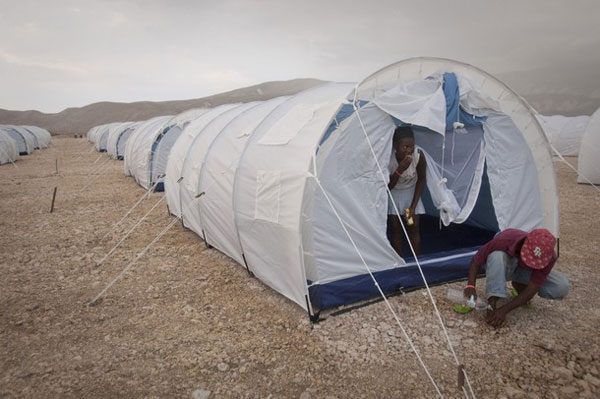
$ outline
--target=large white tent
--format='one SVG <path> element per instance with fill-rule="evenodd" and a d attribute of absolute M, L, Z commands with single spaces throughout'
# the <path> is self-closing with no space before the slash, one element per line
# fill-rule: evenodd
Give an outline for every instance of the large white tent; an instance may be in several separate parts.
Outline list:
<path fill-rule="evenodd" d="M 423 227 L 423 241 L 429 243 L 420 259 L 426 277 L 433 283 L 464 277 L 473 250 L 500 229 L 512 227 L 527 230 L 543 226 L 559 236 L 557 189 L 549 143 L 531 108 L 522 99 L 494 77 L 470 65 L 444 59 L 420 58 L 400 62 L 380 70 L 357 85 L 332 83 L 291 96 L 258 103 L 221 105 L 201 115 L 186 127 L 171 150 L 166 171 L 165 188 L 169 210 L 210 244 L 245 265 L 259 279 L 312 313 L 315 307 L 326 308 L 368 297 L 377 293 L 365 266 L 373 272 L 385 292 L 424 284 L 412 261 L 396 255 L 386 236 L 388 164 L 392 149 L 392 132 L 399 123 L 412 124 L 416 141 L 428 158 L 428 184 L 424 199 L 431 228 Z"/>
<path fill-rule="evenodd" d="M 591 116 L 581 143 L 581 148 L 579 153 L 578 166 L 578 183 L 585 183 L 600 184 L 600 108 Z"/>
<path fill-rule="evenodd" d="M 554 149 L 562 156 L 578 156 L 581 145 L 581 141 L 585 132 L 590 117 L 586 115 L 571 117 L 560 115 L 545 116 L 538 114 L 536 116 Z"/>

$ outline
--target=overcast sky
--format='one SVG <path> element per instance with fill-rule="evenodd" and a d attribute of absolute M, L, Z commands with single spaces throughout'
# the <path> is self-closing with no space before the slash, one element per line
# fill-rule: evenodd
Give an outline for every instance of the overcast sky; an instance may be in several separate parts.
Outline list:
<path fill-rule="evenodd" d="M 600 67 L 600 0 L 563 1 L 549 0 L 359 1 L 295 0 L 197 1 L 187 0 L 38 0 L 0 0 L 0 108 L 19 110 L 36 109 L 46 112 L 57 112 L 67 107 L 80 106 L 99 101 L 154 101 L 195 98 L 267 81 L 307 77 L 339 81 L 356 81 L 389 64 L 407 57 L 424 55 L 452 58 L 471 63 L 493 73 L 536 69 L 555 64 L 566 74 L 577 73 L 579 67 Z"/>

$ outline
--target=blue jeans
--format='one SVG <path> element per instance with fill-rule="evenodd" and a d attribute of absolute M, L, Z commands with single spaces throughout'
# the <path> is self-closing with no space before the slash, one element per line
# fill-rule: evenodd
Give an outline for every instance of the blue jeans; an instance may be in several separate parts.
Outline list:
<path fill-rule="evenodd" d="M 486 298 L 494 297 L 505 298 L 508 296 L 506 288 L 506 281 L 510 280 L 522 284 L 528 284 L 530 280 L 532 270 L 524 268 L 518 266 L 518 259 L 509 255 L 503 251 L 493 251 L 488 257 L 485 265 L 486 275 Z M 568 293 L 570 286 L 569 280 L 564 274 L 554 270 L 552 270 L 548 276 L 546 281 L 539 290 L 538 295 L 543 298 L 559 300 L 564 298 Z"/>

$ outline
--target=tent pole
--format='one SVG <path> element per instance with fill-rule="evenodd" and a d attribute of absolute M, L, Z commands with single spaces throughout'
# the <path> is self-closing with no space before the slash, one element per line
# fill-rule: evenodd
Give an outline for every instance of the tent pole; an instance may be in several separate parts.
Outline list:
<path fill-rule="evenodd" d="M 319 323 L 321 321 L 320 316 L 320 311 L 315 314 L 311 314 L 311 308 L 309 299 L 308 295 L 305 295 L 305 299 L 307 307 L 307 311 L 309 319 L 312 325 Z"/>

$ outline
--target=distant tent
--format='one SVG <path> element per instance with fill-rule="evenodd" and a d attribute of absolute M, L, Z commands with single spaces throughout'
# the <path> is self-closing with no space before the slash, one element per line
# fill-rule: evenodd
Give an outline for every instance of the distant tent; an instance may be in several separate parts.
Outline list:
<path fill-rule="evenodd" d="M 124 165 L 124 171 L 126 175 L 134 177 L 138 184 L 147 189 L 150 187 L 149 183 L 150 179 L 149 172 L 149 152 L 154 139 L 158 133 L 173 116 L 159 116 L 150 119 L 140 124 L 133 132 L 129 138 L 125 146 Z"/>
<path fill-rule="evenodd" d="M 156 191 L 164 191 L 163 179 L 170 153 L 174 144 L 186 127 L 194 120 L 208 111 L 207 109 L 193 109 L 184 112 L 173 117 L 167 117 L 156 120 L 135 132 L 132 144 L 128 150 L 131 157 L 136 162 L 129 162 L 125 159 L 131 174 L 140 185 L 146 189 L 154 187 Z"/>
<path fill-rule="evenodd" d="M 38 142 L 39 148 L 43 149 L 48 147 L 51 141 L 51 137 L 50 133 L 46 130 L 42 128 L 35 126 L 23 126 L 23 128 L 24 128 L 30 132 L 35 136 L 36 136 Z"/>
<path fill-rule="evenodd" d="M 6 125 L 0 127 L 0 129 L 6 132 L 16 142 L 19 151 L 19 155 L 27 155 L 34 151 L 35 145 L 33 135 L 24 129 L 21 129 L 15 126 Z"/>
<path fill-rule="evenodd" d="M 127 141 L 131 134 L 135 129 L 142 122 L 126 122 L 114 126 L 109 129 L 108 137 L 107 142 L 107 152 L 109 156 L 115 159 L 122 160 L 124 156 L 125 146 Z"/>
<path fill-rule="evenodd" d="M 4 130 L 0 126 L 0 164 L 15 162 L 19 157 L 19 152 L 17 143 L 11 136 L 8 132 Z"/>
<path fill-rule="evenodd" d="M 96 131 L 101 127 L 99 126 L 95 126 L 91 128 L 90 128 L 87 133 L 86 136 L 89 142 L 95 143 L 95 137 Z"/>
<path fill-rule="evenodd" d="M 151 150 L 149 154 L 150 179 L 148 185 L 153 186 L 156 182 L 156 191 L 164 191 L 164 183 L 159 180 L 159 176 L 164 175 L 166 170 L 168 159 L 173 146 L 186 127 L 194 120 L 208 111 L 208 109 L 201 108 L 199 109 L 192 109 L 179 114 L 173 117 L 163 128 L 154 139 L 151 145 Z"/>
<path fill-rule="evenodd" d="M 412 124 L 418 145 L 428 157 L 428 185 L 423 197 L 427 213 L 422 219 L 423 255 L 418 258 L 430 284 L 465 277 L 469 261 L 476 249 L 498 231 L 510 227 L 526 230 L 543 226 L 559 236 L 557 187 L 549 144 L 529 105 L 493 76 L 467 64 L 435 58 L 419 58 L 398 62 L 375 73 L 357 85 L 333 83 L 304 91 L 290 97 L 254 103 L 221 105 L 203 114 L 186 127 L 171 150 L 166 171 L 165 190 L 170 211 L 208 243 L 238 261 L 262 281 L 310 312 L 378 295 L 362 261 L 368 264 L 386 294 L 424 284 L 411 257 L 402 258 L 395 253 L 386 236 L 388 165 L 392 151 L 392 135 L 397 124 Z M 381 175 L 376 160 L 384 171 Z"/>
<path fill-rule="evenodd" d="M 546 116 L 537 114 L 536 116 L 543 128 L 545 133 L 553 147 L 563 156 L 578 156 L 581 145 L 581 141 L 589 121 L 590 117 L 585 115 L 583 116 L 569 117 L 560 115 Z"/>
<path fill-rule="evenodd" d="M 579 153 L 578 166 L 578 170 L 579 174 L 578 179 L 578 183 L 587 183 L 600 184 L 600 108 L 591 116 L 581 143 L 581 148 Z"/>
<path fill-rule="evenodd" d="M 116 123 L 112 123 L 101 126 L 95 133 L 95 147 L 97 151 L 102 152 L 106 152 L 107 148 L 108 137 L 110 129 L 118 126 L 122 123 L 117 122 Z"/>

